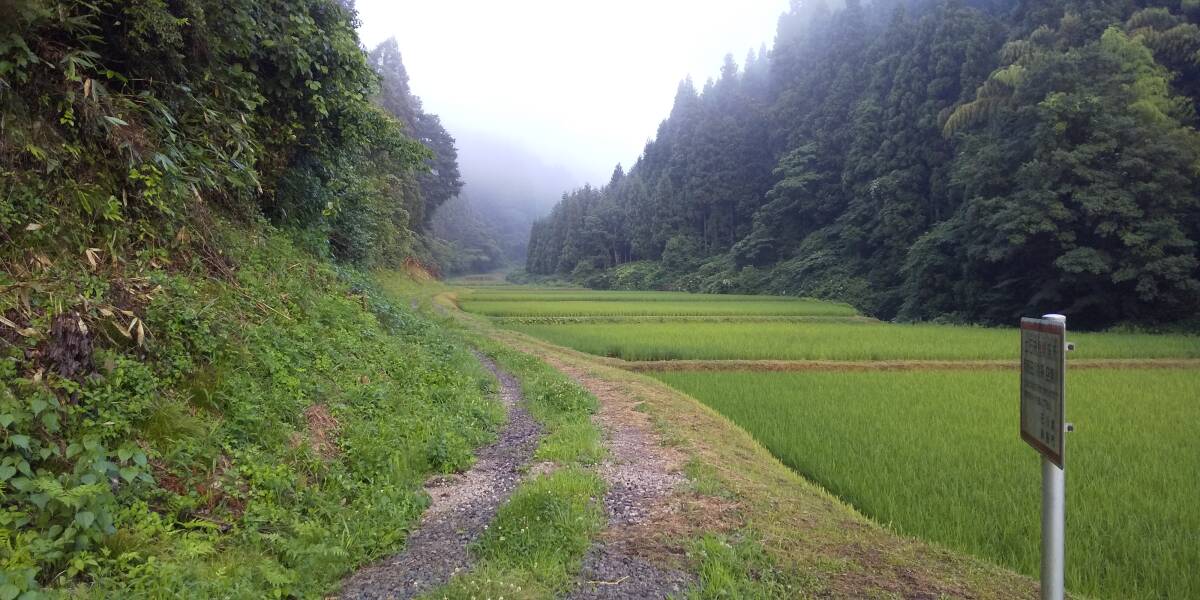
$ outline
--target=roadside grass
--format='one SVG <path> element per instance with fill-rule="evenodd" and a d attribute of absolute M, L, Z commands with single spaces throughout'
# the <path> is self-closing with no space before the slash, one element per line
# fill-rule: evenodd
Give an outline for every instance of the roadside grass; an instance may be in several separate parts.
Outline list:
<path fill-rule="evenodd" d="M 1040 477 L 1037 455 L 1016 436 L 1018 377 L 1015 372 L 795 373 L 705 373 L 669 372 L 654 376 L 703 401 L 746 429 L 782 461 L 872 517 L 900 531 L 992 559 L 1032 576 L 1038 572 Z M 1184 598 L 1200 591 L 1199 563 L 1200 499 L 1200 442 L 1192 425 L 1200 421 L 1200 377 L 1195 370 L 1115 371 L 1090 370 L 1070 373 L 1068 414 L 1078 429 L 1068 437 L 1068 589 L 1105 598 Z"/>
<path fill-rule="evenodd" d="M 503 301 L 464 299 L 459 302 L 464 310 L 492 317 L 549 316 L 569 317 L 574 316 L 809 316 L 850 317 L 859 314 L 851 306 L 813 300 L 789 298 L 725 300 L 712 300 L 712 297 L 702 296 L 697 298 L 677 299 L 649 299 L 617 301 L 613 299 L 595 300 L 544 300 Z"/>
<path fill-rule="evenodd" d="M 567 467 L 523 483 L 500 509 L 495 519 L 470 550 L 478 561 L 471 571 L 456 576 L 444 586 L 423 596 L 451 600 L 485 598 L 553 598 L 565 591 L 582 564 L 582 558 L 605 522 L 603 507 L 594 500 L 604 494 L 604 482 L 592 471 L 577 467 Z"/>
<path fill-rule="evenodd" d="M 956 360 L 1017 359 L 1020 343 L 1014 328 L 990 328 L 941 325 L 911 325 L 870 322 L 844 322 L 825 322 L 699 322 L 594 324 L 590 323 L 542 324 L 505 323 L 505 327 L 587 353 L 633 361 L 705 359 L 712 360 L 740 359 L 815 360 Z M 1068 334 L 1078 349 L 1071 354 L 1073 359 L 1108 358 L 1200 358 L 1200 336 L 1179 334 L 1093 333 L 1076 332 Z"/>
<path fill-rule="evenodd" d="M 604 494 L 605 484 L 595 472 L 575 467 L 567 467 L 550 474 L 539 476 L 519 487 L 505 505 L 500 508 L 496 518 L 473 549 L 474 554 L 483 562 L 508 570 L 520 568 L 528 569 L 536 581 L 550 589 L 561 590 L 579 569 L 584 554 L 605 522 L 603 506 L 596 500 Z"/>
<path fill-rule="evenodd" d="M 784 599 L 814 597 L 805 591 L 813 586 L 814 582 L 797 574 L 783 572 L 762 546 L 761 542 L 752 535 L 741 535 L 734 537 L 715 534 L 706 534 L 693 541 L 689 549 L 689 556 L 697 565 L 698 582 L 686 595 L 691 600 L 714 600 L 730 598 L 763 599 Z"/>
<path fill-rule="evenodd" d="M 519 380 L 525 397 L 525 405 L 531 416 L 543 426 L 545 433 L 535 454 L 535 459 L 553 461 L 562 465 L 573 464 L 591 465 L 600 461 L 605 455 L 601 432 L 591 419 L 598 407 L 596 398 L 566 376 L 532 356 L 511 350 L 489 340 L 478 339 L 474 342 Z"/>

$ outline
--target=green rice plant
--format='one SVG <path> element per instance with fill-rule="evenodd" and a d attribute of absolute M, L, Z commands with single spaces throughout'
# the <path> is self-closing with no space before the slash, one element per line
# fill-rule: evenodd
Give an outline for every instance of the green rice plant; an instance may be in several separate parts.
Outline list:
<path fill-rule="evenodd" d="M 657 299 L 617 301 L 609 300 L 532 300 L 510 301 L 474 300 L 460 301 L 462 308 L 470 312 L 497 317 L 530 316 L 762 316 L 819 316 L 842 317 L 853 316 L 858 313 L 850 306 L 806 299 L 747 299 L 735 301 L 712 301 L 706 297 L 702 299 L 661 300 Z"/>
<path fill-rule="evenodd" d="M 467 288 L 461 295 L 463 300 L 494 302 L 553 302 L 576 301 L 623 302 L 694 302 L 714 303 L 767 302 L 781 302 L 786 303 L 798 301 L 814 302 L 826 304 L 837 304 L 796 297 L 758 295 L 710 294 L 670 291 L 602 291 L 568 288 L 514 287 L 494 287 L 490 288 Z"/>
<path fill-rule="evenodd" d="M 1017 328 L 990 328 L 924 324 L 920 325 L 841 321 L 837 322 L 689 322 L 606 324 L 581 323 L 541 324 L 506 323 L 505 327 L 588 353 L 637 361 L 693 359 L 882 360 L 916 360 L 1017 359 L 1019 349 Z M 1179 334 L 1113 333 L 1071 333 L 1069 338 L 1078 345 L 1071 358 L 1200 358 L 1200 336 Z"/>
<path fill-rule="evenodd" d="M 704 402 L 746 429 L 785 463 L 847 501 L 872 518 L 898 530 L 997 561 L 1034 577 L 1039 569 L 1040 471 L 1038 454 L 1018 438 L 1019 375 L 1015 372 L 912 371 L 906 372 L 715 373 L 681 372 L 658 373 L 656 377 Z M 1187 598 L 1200 591 L 1200 501 L 1200 441 L 1195 424 L 1200 422 L 1200 372 L 1184 369 L 1161 370 L 1086 370 L 1068 374 L 1068 417 L 1078 428 L 1067 437 L 1067 586 L 1071 591 L 1107 598 Z"/>
<path fill-rule="evenodd" d="M 671 323 L 737 323 L 754 322 L 777 323 L 801 323 L 810 322 L 833 323 L 843 322 L 850 323 L 874 323 L 878 321 L 869 317 L 861 316 L 822 316 L 752 315 L 726 314 L 728 315 L 655 315 L 633 316 L 608 315 L 570 316 L 536 316 L 490 317 L 491 323 L 502 327 L 513 325 L 597 324 Z"/>

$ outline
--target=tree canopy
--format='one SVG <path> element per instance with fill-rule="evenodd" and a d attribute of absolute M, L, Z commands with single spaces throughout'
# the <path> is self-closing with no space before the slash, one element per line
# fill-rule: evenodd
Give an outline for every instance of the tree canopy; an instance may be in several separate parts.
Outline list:
<path fill-rule="evenodd" d="M 1200 209 L 1196 107 L 1200 97 L 1200 10 L 1192 2 L 1115 0 L 1091 2 L 878 1 L 865 6 L 855 1 L 833 12 L 820 3 L 796 3 L 781 17 L 773 49 L 751 54 L 740 69 L 729 56 L 718 79 L 697 90 L 690 80 L 681 83 L 673 109 L 635 165 L 602 187 L 574 190 L 531 232 L 528 272 L 573 277 L 589 285 L 662 287 L 714 292 L 763 292 L 810 295 L 848 301 L 876 317 L 1007 323 L 1021 315 L 1063 312 L 1082 325 L 1101 326 L 1119 322 L 1160 323 L 1191 317 L 1200 309 Z"/>

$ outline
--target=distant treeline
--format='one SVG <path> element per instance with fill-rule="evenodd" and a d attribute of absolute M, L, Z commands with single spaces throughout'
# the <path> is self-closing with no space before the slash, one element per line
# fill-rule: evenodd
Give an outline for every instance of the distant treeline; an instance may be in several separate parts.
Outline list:
<path fill-rule="evenodd" d="M 532 231 L 526 270 L 533 274 L 567 276 L 594 287 L 659 287 L 714 292 L 772 292 L 846 300 L 877 317 L 1009 323 L 1019 315 L 1061 311 L 1082 325 L 1100 326 L 1118 322 L 1163 323 L 1195 315 L 1200 306 L 1200 136 L 1195 129 L 1200 88 L 1200 1 L 1081 0 L 904 2 L 883 0 L 865 6 L 850 0 L 842 10 L 829 11 L 819 2 L 797 2 L 780 19 L 773 49 L 751 52 L 740 69 L 729 56 L 719 78 L 697 91 L 690 80 L 681 83 L 670 115 L 628 173 L 618 167 L 607 185 L 571 191 Z"/>

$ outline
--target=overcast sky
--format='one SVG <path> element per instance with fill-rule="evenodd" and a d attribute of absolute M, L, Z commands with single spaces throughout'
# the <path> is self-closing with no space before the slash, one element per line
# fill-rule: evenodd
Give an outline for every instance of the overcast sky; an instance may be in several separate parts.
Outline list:
<path fill-rule="evenodd" d="M 630 167 L 669 110 L 679 80 L 690 74 L 698 86 L 718 73 L 725 54 L 731 52 L 740 66 L 748 50 L 772 42 L 778 17 L 787 9 L 788 0 L 400 0 L 357 0 L 363 42 L 370 48 L 389 37 L 396 36 L 415 92 L 423 99 L 427 111 L 440 115 L 451 134 L 470 129 L 511 139 L 552 163 L 560 163 L 586 181 L 605 184 L 616 162 Z"/>

